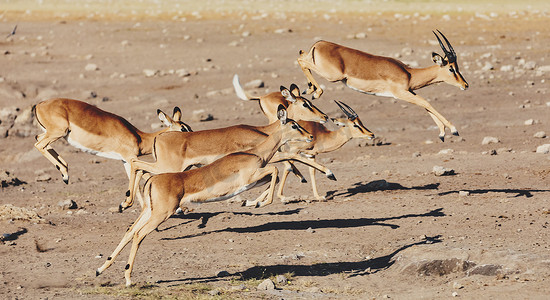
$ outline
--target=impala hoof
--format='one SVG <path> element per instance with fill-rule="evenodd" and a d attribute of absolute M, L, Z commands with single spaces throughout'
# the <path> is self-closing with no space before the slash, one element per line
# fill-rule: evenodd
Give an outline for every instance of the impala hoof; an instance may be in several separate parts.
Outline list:
<path fill-rule="evenodd" d="M 124 210 L 125 209 L 122 204 L 119 204 L 119 213 L 122 213 Z"/>
<path fill-rule="evenodd" d="M 301 183 L 307 183 L 307 180 L 304 178 L 302 178 L 301 181 Z"/>
<path fill-rule="evenodd" d="M 68 185 L 69 181 L 69 179 L 67 178 L 63 178 L 63 182 Z"/>
<path fill-rule="evenodd" d="M 443 143 L 445 140 L 445 136 L 439 136 L 439 138 Z"/>
<path fill-rule="evenodd" d="M 458 131 L 456 131 L 451 133 L 455 136 L 459 136 L 459 135 Z"/>
<path fill-rule="evenodd" d="M 95 273 L 96 277 L 100 275 L 101 273 L 98 268 Z"/>
<path fill-rule="evenodd" d="M 331 171 L 330 173 L 329 173 L 326 175 L 328 179 L 332 180 L 337 181 L 336 177 L 335 176 Z"/>

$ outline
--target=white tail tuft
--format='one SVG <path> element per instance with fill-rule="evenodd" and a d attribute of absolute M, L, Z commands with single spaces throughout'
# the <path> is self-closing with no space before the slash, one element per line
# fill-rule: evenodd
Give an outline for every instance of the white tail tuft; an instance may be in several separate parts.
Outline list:
<path fill-rule="evenodd" d="M 252 96 L 251 98 L 244 90 L 240 84 L 238 75 L 236 73 L 233 78 L 233 84 L 236 94 L 240 99 L 245 100 L 252 100 Z"/>

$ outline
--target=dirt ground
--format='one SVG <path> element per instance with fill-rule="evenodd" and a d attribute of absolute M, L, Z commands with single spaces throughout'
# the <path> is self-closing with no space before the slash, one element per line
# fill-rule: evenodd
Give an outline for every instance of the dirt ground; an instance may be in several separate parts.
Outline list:
<path fill-rule="evenodd" d="M 2 183 L 0 199 L 0 294 L 3 299 L 215 298 L 312 299 L 437 299 L 454 297 L 484 299 L 544 299 L 550 294 L 550 154 L 536 153 L 537 147 L 550 142 L 540 131 L 550 134 L 550 82 L 550 34 L 548 5 L 540 1 L 530 6 L 479 5 L 432 7 L 428 1 L 414 5 L 392 1 L 370 7 L 357 1 L 338 2 L 334 9 L 321 0 L 319 9 L 307 11 L 307 2 L 251 2 L 249 8 L 226 8 L 224 1 L 206 1 L 210 5 L 221 5 L 215 12 L 186 10 L 184 3 L 174 11 L 149 15 L 87 13 L 81 14 L 4 11 L 0 19 L 0 163 Z M 138 253 L 132 279 L 138 284 L 125 289 L 123 273 L 129 248 L 98 278 L 94 273 L 115 248 L 126 229 L 139 214 L 139 204 L 121 214 L 114 210 L 124 198 L 127 181 L 121 162 L 86 154 L 59 140 L 53 146 L 69 163 L 70 184 L 64 184 L 58 171 L 32 146 L 38 130 L 29 112 L 31 106 L 47 98 L 66 97 L 83 100 L 120 115 L 147 132 L 158 128 L 157 107 L 167 112 L 179 105 L 186 121 L 195 131 L 243 123 L 259 125 L 267 123 L 256 103 L 237 99 L 230 80 L 237 73 L 243 84 L 260 78 L 265 86 L 245 88 L 258 96 L 295 83 L 304 90 L 307 82 L 295 60 L 300 49 L 307 50 L 318 39 L 329 40 L 372 53 L 395 57 L 412 65 L 430 66 L 432 51 L 442 53 L 431 31 L 439 28 L 453 44 L 462 73 L 471 86 L 466 91 L 441 83 L 417 91 L 458 128 L 460 137 L 450 136 L 441 143 L 435 124 L 423 109 L 400 100 L 366 95 L 316 77 L 325 88 L 325 94 L 313 103 L 330 116 L 339 114 L 334 99 L 347 103 L 357 112 L 365 125 L 378 136 L 378 143 L 353 140 L 335 152 L 320 155 L 318 159 L 336 174 L 336 182 L 317 175 L 320 192 L 327 195 L 327 202 L 312 201 L 311 186 L 290 178 L 284 193 L 299 199 L 286 205 L 277 200 L 265 208 L 240 207 L 240 200 L 252 199 L 263 190 L 257 189 L 244 193 L 235 201 L 199 205 L 191 214 L 173 216 L 145 239 Z M 194 111 L 203 109 L 215 118 L 202 123 L 193 117 Z M 268 277 L 275 282 L 276 290 L 257 290 L 257 286 Z M 432 171 L 435 165 L 454 170 L 449 176 L 436 176 Z M 74 200 L 78 208 L 64 209 L 58 202 Z M 481 144 L 485 137 L 498 138 L 498 143 Z M 15 35 L 8 35 L 17 24 Z"/>

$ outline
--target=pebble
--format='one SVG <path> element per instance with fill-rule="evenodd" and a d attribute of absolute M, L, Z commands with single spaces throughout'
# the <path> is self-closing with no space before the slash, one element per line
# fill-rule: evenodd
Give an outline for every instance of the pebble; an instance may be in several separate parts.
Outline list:
<path fill-rule="evenodd" d="M 533 137 L 538 138 L 546 138 L 546 133 L 543 131 L 538 131 L 540 132 L 536 132 L 533 136 Z"/>
<path fill-rule="evenodd" d="M 486 136 L 488 137 L 484 137 L 482 141 L 482 145 L 487 145 L 493 143 L 498 143 L 501 141 L 498 138 L 494 137 Z"/>
<path fill-rule="evenodd" d="M 441 166 L 434 166 L 432 170 L 435 176 L 443 176 L 452 175 L 456 172 L 452 169 L 448 169 Z"/>
<path fill-rule="evenodd" d="M 278 275 L 277 274 L 276 279 L 277 284 L 287 284 L 288 280 L 285 275 Z"/>
<path fill-rule="evenodd" d="M 550 153 L 550 144 L 543 144 L 545 145 L 538 146 L 536 150 L 536 153 L 545 154 L 546 154 Z"/>
<path fill-rule="evenodd" d="M 464 286 L 461 284 L 457 282 L 454 282 L 453 284 L 453 288 L 456 289 L 462 289 Z"/>
<path fill-rule="evenodd" d="M 65 210 L 66 209 L 74 209 L 78 208 L 78 207 L 77 203 L 74 200 L 70 199 L 66 199 L 68 200 L 63 200 L 58 202 L 58 206 Z"/>
<path fill-rule="evenodd" d="M 199 109 L 201 110 L 194 110 L 191 118 L 193 121 L 197 121 L 202 122 L 214 120 L 214 118 L 212 114 L 208 113 L 203 109 Z"/>
<path fill-rule="evenodd" d="M 90 63 L 85 66 L 85 71 L 95 71 L 99 70 L 98 66 L 96 64 Z"/>
<path fill-rule="evenodd" d="M 38 176 L 34 179 L 38 182 L 46 182 L 51 180 L 52 179 L 51 175 L 50 175 L 46 173 L 41 173 L 43 174 L 36 175 Z"/>
<path fill-rule="evenodd" d="M 257 289 L 260 290 L 273 290 L 275 289 L 275 285 L 273 281 L 271 279 L 267 279 L 265 280 L 257 286 Z"/>
<path fill-rule="evenodd" d="M 468 191 L 459 191 L 459 193 L 458 193 L 460 197 L 465 197 L 470 195 L 470 192 Z"/>
<path fill-rule="evenodd" d="M 305 231 L 309 233 L 314 233 L 315 231 L 316 230 L 312 229 L 312 227 L 310 227 Z"/>

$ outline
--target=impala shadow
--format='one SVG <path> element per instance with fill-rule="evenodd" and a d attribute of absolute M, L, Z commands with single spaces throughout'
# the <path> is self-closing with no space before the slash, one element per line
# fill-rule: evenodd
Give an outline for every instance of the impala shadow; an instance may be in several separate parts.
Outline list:
<path fill-rule="evenodd" d="M 188 221 L 175 225 L 159 230 L 157 231 L 163 231 L 177 227 L 198 220 L 202 221 L 198 226 L 198 228 L 205 228 L 207 223 L 209 219 L 218 215 L 221 214 L 227 213 L 235 215 L 258 216 L 271 215 L 279 216 L 286 215 L 290 215 L 297 214 L 304 208 L 295 208 L 297 209 L 288 210 L 273 212 L 255 213 L 249 212 L 234 212 L 220 211 L 216 212 L 192 213 L 174 215 L 170 218 L 187 219 Z"/>
<path fill-rule="evenodd" d="M 398 190 L 438 190 L 440 183 L 434 183 L 421 186 L 406 187 L 398 183 L 388 182 L 385 180 L 375 180 L 367 183 L 361 182 L 354 183 L 352 187 L 348 188 L 344 191 L 340 191 L 336 190 L 327 192 L 327 199 L 335 198 L 333 197 L 337 196 L 350 197 L 355 195 L 360 194 L 377 191 Z"/>
<path fill-rule="evenodd" d="M 334 274 L 345 273 L 352 277 L 373 274 L 390 268 L 395 262 L 394 257 L 402 251 L 414 246 L 433 244 L 441 242 L 441 235 L 437 235 L 432 237 L 427 237 L 421 241 L 405 245 L 386 255 L 366 260 L 343 262 L 338 262 L 320 263 L 309 265 L 292 265 L 282 264 L 262 266 L 255 266 L 240 272 L 228 273 L 223 276 L 216 276 L 156 281 L 157 283 L 198 282 L 208 282 L 217 281 L 224 277 L 230 277 L 237 276 L 242 280 L 255 279 L 260 280 L 281 274 L 292 273 L 296 276 L 328 276 Z"/>
<path fill-rule="evenodd" d="M 162 238 L 162 240 L 177 240 L 201 236 L 209 234 L 226 232 L 241 233 L 253 233 L 274 231 L 281 230 L 306 230 L 309 228 L 315 229 L 332 228 L 353 228 L 369 226 L 384 226 L 389 227 L 392 229 L 398 229 L 399 225 L 383 223 L 392 220 L 396 220 L 405 218 L 426 217 L 441 217 L 445 216 L 442 207 L 422 214 L 408 214 L 394 217 L 380 218 L 333 219 L 321 220 L 301 220 L 270 222 L 259 225 L 247 227 L 228 228 L 198 233 L 198 234 L 187 235 L 179 237 L 169 238 Z"/>
<path fill-rule="evenodd" d="M 461 191 L 466 191 L 472 194 L 484 194 L 492 192 L 496 193 L 515 194 L 513 197 L 520 197 L 524 196 L 527 198 L 534 197 L 533 193 L 541 193 L 550 192 L 550 190 L 528 189 L 479 189 L 475 190 L 461 189 L 463 190 L 450 191 L 438 193 L 439 196 L 449 195 L 450 194 L 457 193 L 457 194 Z"/>

